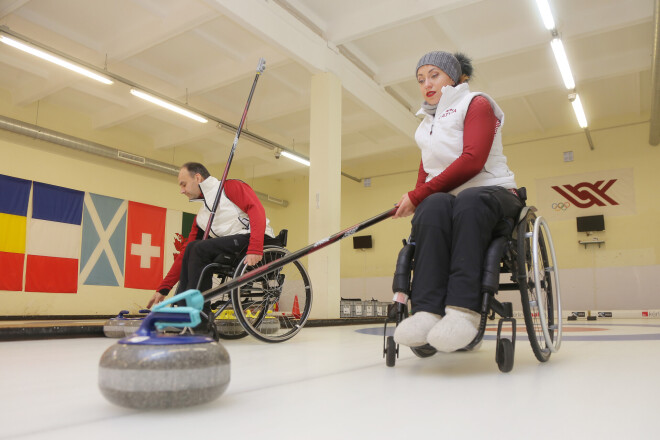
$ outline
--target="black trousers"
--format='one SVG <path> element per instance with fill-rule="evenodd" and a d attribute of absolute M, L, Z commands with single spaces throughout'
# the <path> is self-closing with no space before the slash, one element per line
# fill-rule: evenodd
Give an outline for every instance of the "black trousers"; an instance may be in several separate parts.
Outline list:
<path fill-rule="evenodd" d="M 234 235 L 203 240 L 196 240 L 189 243 L 186 248 L 183 256 L 180 279 L 178 284 L 177 293 L 196 288 L 202 271 L 205 266 L 213 262 L 213 260 L 221 254 L 234 255 L 246 249 L 249 243 L 250 234 L 237 234 Z M 212 282 L 210 278 L 200 286 L 200 291 L 210 290 Z"/>
<path fill-rule="evenodd" d="M 412 221 L 412 238 L 415 243 L 414 270 L 411 298 L 412 312 L 424 311 L 444 315 L 446 306 L 448 305 L 480 311 L 481 301 L 481 272 L 486 251 L 496 233 L 507 225 L 506 218 L 516 219 L 523 204 L 518 197 L 508 190 L 498 186 L 466 188 L 456 196 L 445 193 L 436 193 L 426 198 L 417 208 Z"/>

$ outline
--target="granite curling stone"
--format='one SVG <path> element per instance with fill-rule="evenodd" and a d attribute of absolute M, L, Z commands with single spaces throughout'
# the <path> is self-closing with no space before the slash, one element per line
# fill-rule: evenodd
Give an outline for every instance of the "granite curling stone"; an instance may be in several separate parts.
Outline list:
<path fill-rule="evenodd" d="M 251 325 L 257 329 L 260 333 L 265 334 L 272 334 L 276 333 L 281 329 L 279 319 L 275 316 L 273 316 L 272 312 L 268 311 L 267 315 L 259 323 L 258 321 L 259 313 L 253 314 L 248 310 L 246 314 L 247 318 Z"/>
<path fill-rule="evenodd" d="M 280 329 L 280 323 L 278 318 L 273 316 L 266 316 L 262 321 L 258 327 L 258 330 L 263 334 L 273 334 L 277 333 Z"/>
<path fill-rule="evenodd" d="M 138 334 L 132 337 L 123 339 L 107 349 L 100 359 L 99 368 L 99 387 L 103 395 L 111 402 L 120 406 L 139 409 L 155 409 L 188 407 L 209 402 L 219 397 L 228 387 L 230 380 L 230 356 L 224 347 L 210 338 L 202 336 L 170 336 L 160 335 L 142 336 Z"/>
<path fill-rule="evenodd" d="M 134 334 L 140 327 L 144 320 L 144 316 L 140 317 L 134 318 L 127 318 L 123 326 L 124 336 L 130 336 Z M 143 309 L 139 311 L 139 314 L 148 314 L 150 311 L 147 309 Z"/>
<path fill-rule="evenodd" d="M 104 325 L 103 330 L 105 337 L 116 338 L 121 338 L 125 336 L 125 332 L 124 327 L 126 325 L 127 319 L 123 315 L 130 313 L 126 310 L 122 310 L 116 317 L 109 319 Z"/>
<path fill-rule="evenodd" d="M 235 316 L 233 310 L 224 310 L 220 315 L 215 321 L 218 330 L 221 335 L 230 336 L 234 336 L 244 334 L 245 330 Z"/>

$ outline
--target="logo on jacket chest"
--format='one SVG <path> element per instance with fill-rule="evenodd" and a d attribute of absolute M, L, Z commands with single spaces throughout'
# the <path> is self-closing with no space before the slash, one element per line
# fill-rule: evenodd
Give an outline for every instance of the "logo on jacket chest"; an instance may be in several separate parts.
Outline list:
<path fill-rule="evenodd" d="M 456 109 L 452 108 L 446 110 L 441 114 L 440 118 L 444 118 L 456 113 L 457 111 Z"/>

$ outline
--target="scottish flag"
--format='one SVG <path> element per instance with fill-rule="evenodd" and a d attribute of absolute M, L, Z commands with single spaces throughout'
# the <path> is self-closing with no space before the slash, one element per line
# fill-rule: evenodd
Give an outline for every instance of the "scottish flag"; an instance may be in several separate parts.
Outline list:
<path fill-rule="evenodd" d="M 84 201 L 82 242 L 80 260 L 80 284 L 89 285 L 114 286 L 124 286 L 124 263 L 127 217 L 127 201 L 111 197 L 86 192 Z"/>

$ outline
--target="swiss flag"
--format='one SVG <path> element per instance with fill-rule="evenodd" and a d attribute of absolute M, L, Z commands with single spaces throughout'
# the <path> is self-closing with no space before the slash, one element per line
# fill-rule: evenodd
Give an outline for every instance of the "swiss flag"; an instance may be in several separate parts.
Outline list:
<path fill-rule="evenodd" d="M 147 289 L 156 289 L 162 280 L 163 274 L 165 226 L 167 209 L 150 205 L 129 201 L 128 207 L 125 275 L 124 286 L 128 288 Z"/>

